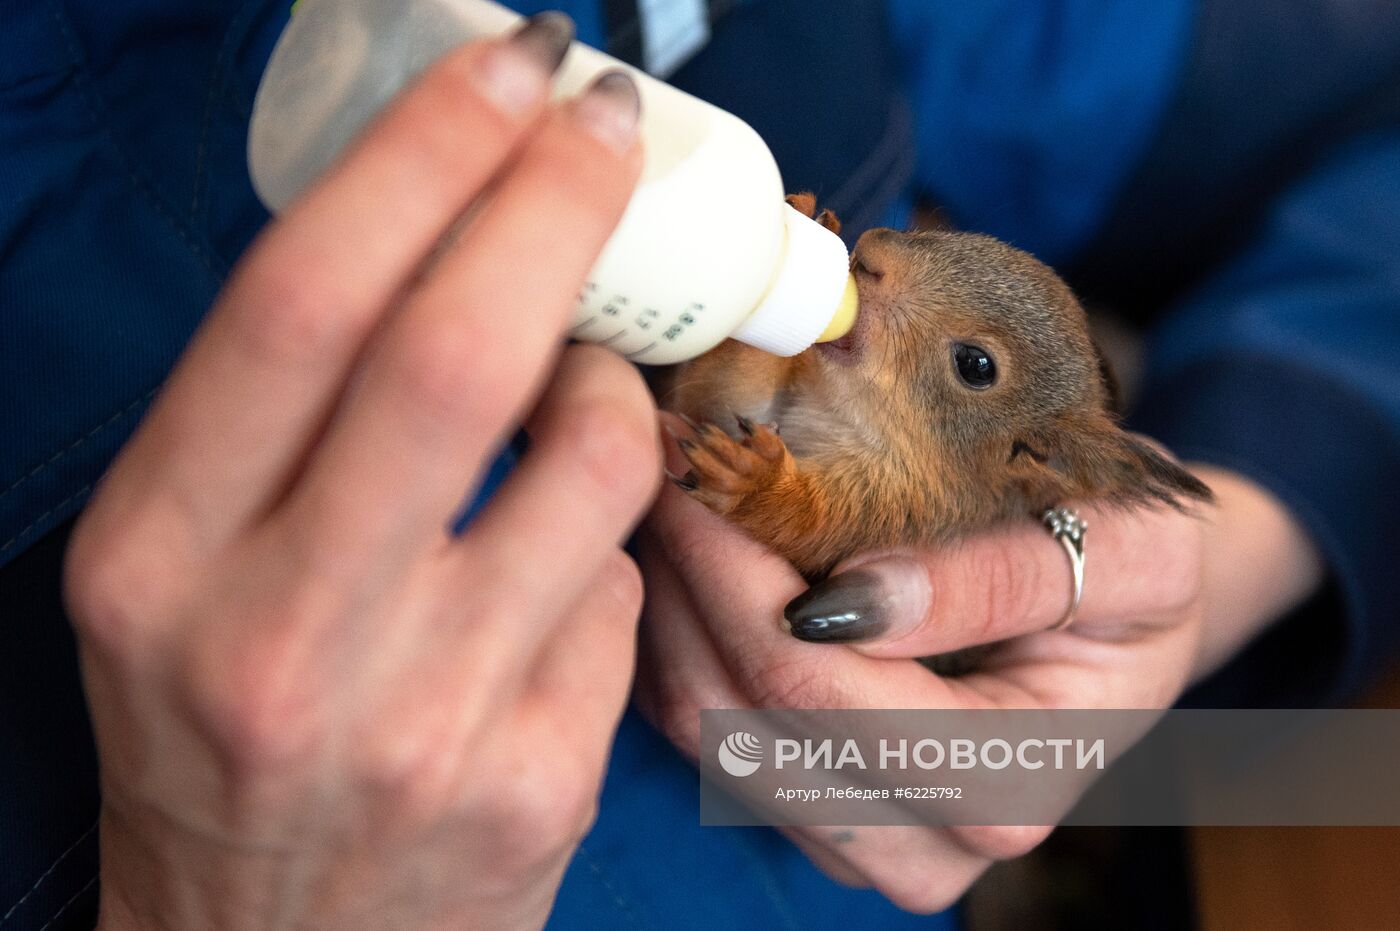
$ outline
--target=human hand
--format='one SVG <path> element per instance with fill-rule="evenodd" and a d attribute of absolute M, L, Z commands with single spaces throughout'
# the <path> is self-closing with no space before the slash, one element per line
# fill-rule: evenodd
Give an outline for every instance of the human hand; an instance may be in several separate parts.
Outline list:
<path fill-rule="evenodd" d="M 513 39 L 471 44 L 432 67 L 250 250 L 74 532 L 65 578 L 102 765 L 102 927 L 534 927 L 545 920 L 566 863 L 593 815 L 608 748 L 629 688 L 641 580 L 619 545 L 652 497 L 660 472 L 654 408 L 635 369 L 599 348 L 558 349 L 579 287 L 626 204 L 639 170 L 636 93 L 626 78 L 605 78 L 575 103 L 548 105 L 548 77 L 570 39 L 565 21 L 540 19 Z M 526 416 L 533 443 L 521 465 L 461 538 L 446 533 L 463 495 Z"/>
<path fill-rule="evenodd" d="M 1028 519 L 1026 526 L 983 533 L 948 548 L 861 554 L 810 591 L 787 563 L 674 488 L 667 488 L 646 523 L 640 557 L 648 595 L 642 623 L 637 695 L 640 708 L 692 759 L 699 748 L 699 710 L 718 708 L 836 709 L 1167 708 L 1177 699 L 1196 667 L 1202 619 L 1202 520 L 1170 510 L 1114 511 L 1080 508 L 1088 523 L 1086 588 L 1076 620 L 1068 630 L 1052 631 L 1071 601 L 1071 571 L 1060 545 Z M 953 904 L 992 861 L 1022 855 L 1044 839 L 1050 827 L 912 827 L 788 828 L 784 832 L 833 878 L 852 884 L 874 886 L 904 909 L 933 912 Z M 913 659 L 994 642 L 975 673 L 955 679 L 936 676 Z"/>

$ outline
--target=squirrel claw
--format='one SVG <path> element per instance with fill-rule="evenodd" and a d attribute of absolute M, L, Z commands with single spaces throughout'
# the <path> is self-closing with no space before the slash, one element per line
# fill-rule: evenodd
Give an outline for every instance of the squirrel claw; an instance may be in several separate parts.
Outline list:
<path fill-rule="evenodd" d="M 729 514 L 751 495 L 772 488 L 795 468 L 791 455 L 775 431 L 740 415 L 736 419 L 743 439 L 735 439 L 711 423 L 699 425 L 694 438 L 680 441 L 678 446 L 692 466 L 691 473 L 675 483 L 716 513 Z"/>
<path fill-rule="evenodd" d="M 694 472 L 690 471 L 683 476 L 677 476 L 666 469 L 666 475 L 675 485 L 683 490 L 688 492 L 696 490 L 699 486 L 699 482 Z"/>

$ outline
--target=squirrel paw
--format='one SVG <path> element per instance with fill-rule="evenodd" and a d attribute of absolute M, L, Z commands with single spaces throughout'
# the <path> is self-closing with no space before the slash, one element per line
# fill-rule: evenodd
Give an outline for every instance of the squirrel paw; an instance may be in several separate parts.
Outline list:
<path fill-rule="evenodd" d="M 770 489 L 794 469 L 794 461 L 775 428 L 757 424 L 741 415 L 737 420 L 742 439 L 736 440 L 711 423 L 694 426 L 694 437 L 677 440 L 692 468 L 685 476 L 673 479 L 677 485 L 712 510 L 722 515 L 730 514 L 746 498 L 754 493 Z"/>
<path fill-rule="evenodd" d="M 831 209 L 823 209 L 818 214 L 816 196 L 809 191 L 789 195 L 784 199 L 788 204 L 808 218 L 813 219 L 825 228 L 839 235 L 843 225 Z"/>

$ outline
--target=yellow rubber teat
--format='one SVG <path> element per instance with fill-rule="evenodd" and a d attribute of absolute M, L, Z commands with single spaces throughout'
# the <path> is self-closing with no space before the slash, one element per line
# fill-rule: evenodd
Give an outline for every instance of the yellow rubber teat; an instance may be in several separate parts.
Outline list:
<path fill-rule="evenodd" d="M 833 341 L 846 335 L 854 326 L 858 313 L 859 298 L 854 275 L 849 275 L 847 281 L 845 291 L 832 320 L 816 341 L 820 343 Z"/>

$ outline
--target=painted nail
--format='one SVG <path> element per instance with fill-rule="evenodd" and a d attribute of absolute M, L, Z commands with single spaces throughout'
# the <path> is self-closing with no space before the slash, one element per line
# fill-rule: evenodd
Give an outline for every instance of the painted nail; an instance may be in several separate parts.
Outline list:
<path fill-rule="evenodd" d="M 927 614 L 931 599 L 927 573 L 914 561 L 900 557 L 885 557 L 836 574 L 817 584 L 788 604 L 783 612 L 794 637 L 805 641 L 845 643 L 897 639 L 917 626 Z"/>
<path fill-rule="evenodd" d="M 550 75 L 558 70 L 569 50 L 575 34 L 573 19 L 561 12 L 547 11 L 533 15 L 508 39 L 512 46 L 527 53 Z"/>
<path fill-rule="evenodd" d="M 573 22 L 562 13 L 542 13 L 533 16 L 504 42 L 497 43 L 488 48 L 478 61 L 477 74 L 480 89 L 490 100 L 507 113 L 518 115 L 537 105 L 547 95 L 550 79 L 566 55 L 573 37 Z"/>
<path fill-rule="evenodd" d="M 635 82 L 625 71 L 613 70 L 603 74 L 574 102 L 573 118 L 600 142 L 620 153 L 628 152 L 636 140 L 640 113 L 640 99 Z"/>

